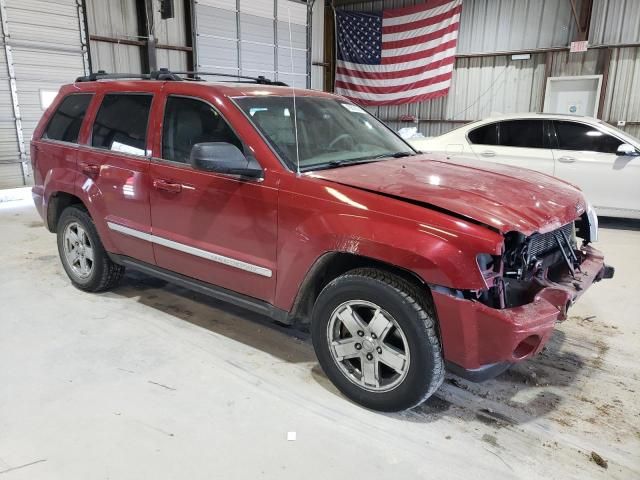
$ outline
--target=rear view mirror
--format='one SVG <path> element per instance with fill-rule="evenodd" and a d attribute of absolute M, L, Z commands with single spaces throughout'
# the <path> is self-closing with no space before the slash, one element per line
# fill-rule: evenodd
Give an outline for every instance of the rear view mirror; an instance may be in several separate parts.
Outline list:
<path fill-rule="evenodd" d="M 194 144 L 191 150 L 189 161 L 193 168 L 200 170 L 257 179 L 263 177 L 263 172 L 259 164 L 253 157 L 247 158 L 236 146 L 226 142 L 206 142 Z"/>
<path fill-rule="evenodd" d="M 631 145 L 626 143 L 622 143 L 618 148 L 616 152 L 618 156 L 636 156 L 640 155 L 636 149 Z"/>

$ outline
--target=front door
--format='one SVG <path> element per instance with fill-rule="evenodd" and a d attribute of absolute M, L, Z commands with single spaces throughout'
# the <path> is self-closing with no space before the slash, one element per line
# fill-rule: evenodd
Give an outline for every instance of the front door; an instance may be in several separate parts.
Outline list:
<path fill-rule="evenodd" d="M 479 159 L 538 171 L 550 175 L 554 175 L 554 164 L 552 154 L 548 146 L 544 120 L 532 119 L 523 119 L 521 120 L 509 120 L 483 126 L 471 131 L 468 136 L 474 152 Z"/>
<path fill-rule="evenodd" d="M 625 212 L 640 213 L 640 194 L 638 190 L 640 183 L 640 158 L 632 156 L 619 156 L 616 152 L 623 141 L 591 125 L 569 121 L 554 121 L 556 146 L 553 152 L 556 164 L 556 176 L 565 180 L 581 188 L 589 200 L 600 214 L 606 215 L 625 216 Z"/>
<path fill-rule="evenodd" d="M 163 116 L 160 158 L 153 159 L 151 167 L 151 217 L 154 249 L 157 265 L 166 269 L 253 297 L 268 301 L 273 301 L 275 281 L 278 191 L 269 175 L 262 181 L 250 180 L 193 169 L 188 162 L 192 145 L 204 142 L 229 142 L 244 152 L 244 145 L 219 112 L 206 101 L 188 97 L 168 95 Z"/>

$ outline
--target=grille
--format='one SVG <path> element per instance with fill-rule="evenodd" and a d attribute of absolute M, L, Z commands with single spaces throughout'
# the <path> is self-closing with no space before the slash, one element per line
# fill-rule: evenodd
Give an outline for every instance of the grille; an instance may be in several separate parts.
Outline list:
<path fill-rule="evenodd" d="M 528 257 L 531 258 L 534 256 L 539 257 L 549 252 L 558 248 L 555 236 L 556 233 L 562 232 L 572 245 L 574 244 L 573 233 L 573 223 L 570 223 L 553 231 L 542 234 L 534 234 L 529 239 Z"/>

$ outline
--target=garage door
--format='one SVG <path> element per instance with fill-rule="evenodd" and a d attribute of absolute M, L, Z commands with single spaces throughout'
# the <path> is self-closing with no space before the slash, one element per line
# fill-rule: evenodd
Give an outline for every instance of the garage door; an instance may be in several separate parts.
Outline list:
<path fill-rule="evenodd" d="M 44 110 L 42 100 L 52 97 L 62 85 L 73 81 L 77 76 L 85 74 L 86 58 L 81 38 L 78 3 L 74 0 L 0 0 L 3 16 L 3 25 L 10 35 L 5 32 L 4 41 L 9 45 L 21 121 L 24 150 L 28 163 L 29 143 L 34 129 Z M 24 179 L 20 162 L 19 145 L 15 121 L 15 112 L 11 103 L 9 75 L 5 55 L 0 62 L 4 62 L 0 76 L 0 144 L 2 149 L 0 157 L 4 163 L 0 169 L 0 187 L 13 187 L 32 183 L 31 173 L 27 165 Z"/>
<path fill-rule="evenodd" d="M 300 87 L 308 87 L 310 80 L 308 66 L 307 5 L 298 1 L 288 0 L 200 0 L 195 3 L 197 62 L 199 71 L 212 71 L 252 76 L 262 75 Z"/>

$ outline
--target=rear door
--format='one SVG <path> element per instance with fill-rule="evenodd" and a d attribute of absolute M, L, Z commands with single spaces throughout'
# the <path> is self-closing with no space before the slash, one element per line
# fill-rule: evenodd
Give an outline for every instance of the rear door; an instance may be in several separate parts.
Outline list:
<path fill-rule="evenodd" d="M 154 263 L 152 245 L 144 236 L 151 233 L 148 180 L 149 156 L 150 148 L 147 135 L 150 111 L 154 96 L 152 93 L 122 92 L 104 93 L 94 120 L 88 145 L 78 149 L 78 178 L 77 185 L 91 196 L 91 192 L 95 192 L 96 196 L 94 207 L 107 224 L 115 247 L 115 252 L 138 259 L 148 263 Z"/>
<path fill-rule="evenodd" d="M 278 190 L 276 176 L 266 174 L 264 180 L 247 180 L 236 177 L 193 169 L 188 162 L 192 146 L 204 142 L 225 142 L 233 144 L 246 154 L 252 154 L 216 107 L 206 100 L 187 96 L 167 94 L 161 127 L 157 131 L 161 141 L 156 143 L 157 151 L 151 166 L 151 209 L 154 249 L 157 266 L 262 300 L 272 301 L 275 289 Z M 170 92 L 173 85 L 167 85 L 166 89 Z"/>
<path fill-rule="evenodd" d="M 73 191 L 76 175 L 77 147 L 80 131 L 85 115 L 94 96 L 94 93 L 78 93 L 68 95 L 62 100 L 51 117 L 40 139 L 32 142 L 32 159 L 36 185 L 42 185 L 48 180 L 47 175 L 52 171 L 57 171 L 56 177 L 59 182 L 67 187 L 68 191 Z"/>
<path fill-rule="evenodd" d="M 538 171 L 551 175 L 554 173 L 554 165 L 553 156 L 548 143 L 545 121 L 541 119 L 517 119 L 498 122 L 471 130 L 468 134 L 468 139 L 476 156 L 480 159 Z"/>
<path fill-rule="evenodd" d="M 616 152 L 618 148 L 624 141 L 592 125 L 571 121 L 553 121 L 554 132 L 553 139 L 555 146 L 553 153 L 556 163 L 556 176 L 578 186 L 584 191 L 586 196 L 601 214 L 624 216 L 626 211 L 640 212 L 640 158 L 631 156 L 618 156 Z"/>

